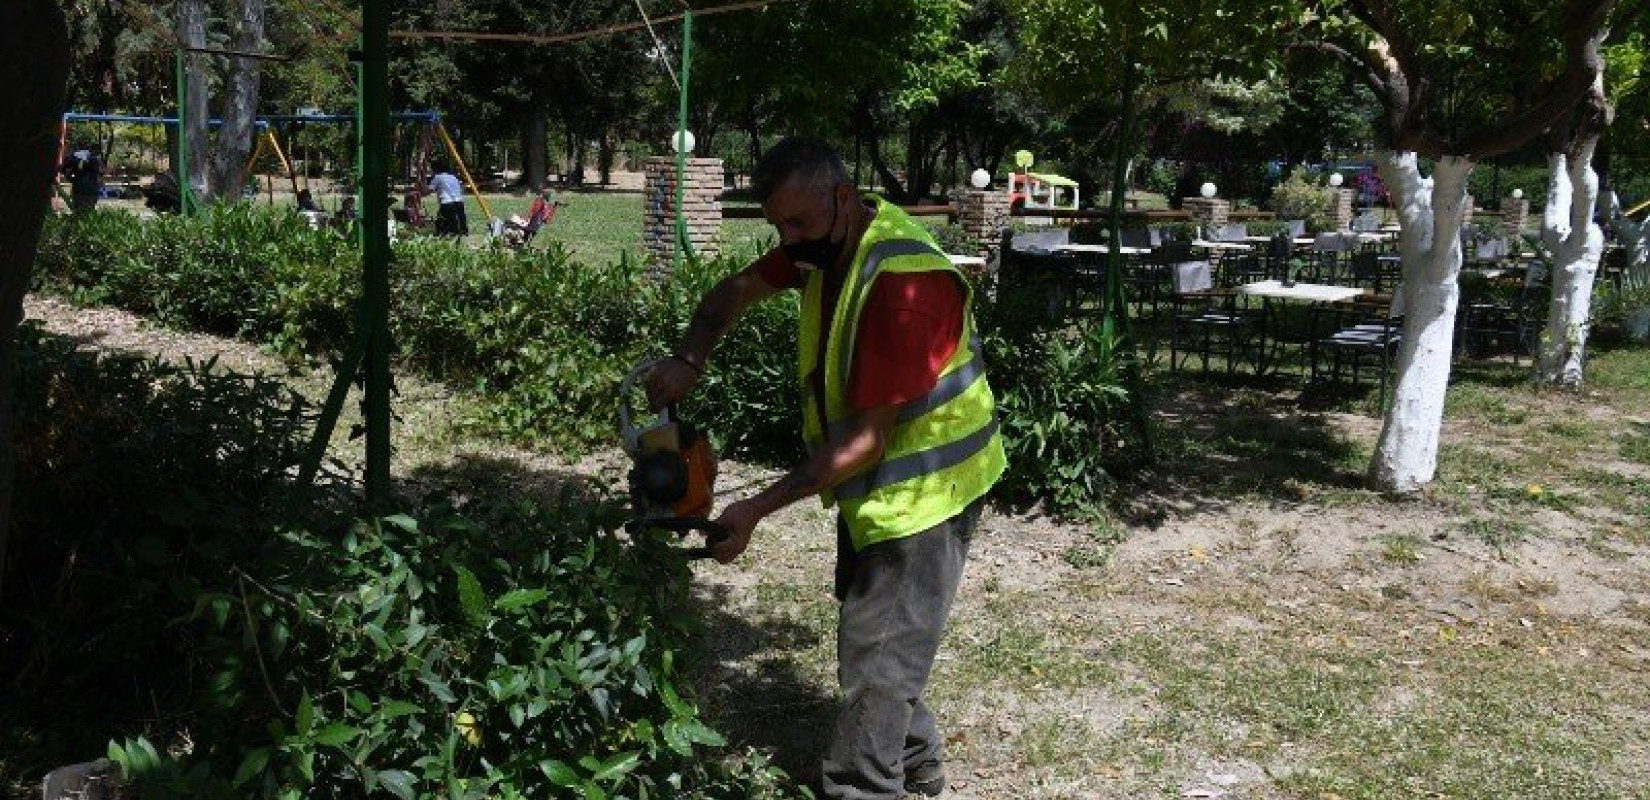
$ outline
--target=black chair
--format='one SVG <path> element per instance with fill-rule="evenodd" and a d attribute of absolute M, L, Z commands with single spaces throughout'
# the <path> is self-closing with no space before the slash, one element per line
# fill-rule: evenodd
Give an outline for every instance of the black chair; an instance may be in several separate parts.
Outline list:
<path fill-rule="evenodd" d="M 1516 366 L 1524 355 L 1534 357 L 1545 322 L 1547 290 L 1538 271 L 1532 269 L 1514 289 L 1496 284 L 1504 279 L 1489 279 L 1463 272 L 1461 283 L 1461 296 L 1456 319 L 1456 357 L 1479 360 L 1509 354 Z"/>
<path fill-rule="evenodd" d="M 1192 261 L 1188 247 L 1185 252 L 1186 259 L 1168 265 L 1172 275 L 1172 297 L 1174 309 L 1170 333 L 1169 366 L 1171 370 L 1179 369 L 1193 354 L 1199 358 L 1201 372 L 1208 374 L 1210 357 L 1218 354 L 1225 358 L 1227 374 L 1232 373 L 1239 361 L 1247 358 L 1258 364 L 1261 356 L 1258 333 L 1259 321 L 1255 315 L 1237 307 L 1238 295 L 1233 291 L 1213 288 L 1211 265 L 1206 261 Z"/>
<path fill-rule="evenodd" d="M 1383 294 L 1397 286 L 1401 278 L 1402 261 L 1398 254 L 1384 252 L 1377 250 L 1365 250 L 1353 254 L 1350 261 L 1350 271 L 1351 285 L 1369 289 L 1376 294 Z"/>
<path fill-rule="evenodd" d="M 1342 383 L 1344 374 L 1350 384 L 1357 385 L 1371 372 L 1379 379 L 1380 407 L 1384 409 L 1393 363 L 1402 340 L 1402 295 L 1395 292 L 1390 302 L 1362 301 L 1337 305 L 1329 310 L 1332 333 L 1313 341 L 1310 357 L 1312 382 Z"/>
<path fill-rule="evenodd" d="M 1075 274 L 1078 270 L 1078 260 L 1070 254 L 1055 251 L 1051 249 L 1069 242 L 1069 230 L 1062 228 L 1036 231 L 1005 231 L 999 258 L 997 289 L 1002 296 L 1018 294 L 1028 302 L 1034 302 L 1050 320 L 1064 319 L 1079 301 L 1075 287 Z"/>

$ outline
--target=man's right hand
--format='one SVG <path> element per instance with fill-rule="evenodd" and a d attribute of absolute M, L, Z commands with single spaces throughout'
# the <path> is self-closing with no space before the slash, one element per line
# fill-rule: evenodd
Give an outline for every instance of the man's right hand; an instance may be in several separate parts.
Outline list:
<path fill-rule="evenodd" d="M 644 383 L 650 407 L 655 411 L 681 399 L 695 386 L 700 377 L 700 371 L 681 358 L 675 356 L 660 360 L 645 376 Z"/>

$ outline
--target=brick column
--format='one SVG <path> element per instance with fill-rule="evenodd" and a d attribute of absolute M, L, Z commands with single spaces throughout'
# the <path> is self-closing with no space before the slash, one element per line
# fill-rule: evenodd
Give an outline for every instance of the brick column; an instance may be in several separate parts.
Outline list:
<path fill-rule="evenodd" d="M 1010 216 L 1010 208 L 1007 193 L 1000 189 L 988 189 L 984 190 L 967 188 L 960 195 L 958 210 L 958 223 L 975 247 L 975 251 L 969 254 L 983 256 L 989 260 L 1001 243 L 1002 232 L 1008 227 Z"/>
<path fill-rule="evenodd" d="M 1354 216 L 1354 190 L 1349 188 L 1337 188 L 1332 190 L 1331 200 L 1327 215 L 1334 231 L 1341 232 L 1351 230 L 1351 226 Z"/>
<path fill-rule="evenodd" d="M 1200 196 L 1183 198 L 1182 208 L 1190 214 L 1193 221 L 1204 227 L 1205 231 L 1212 234 L 1214 229 L 1228 224 L 1231 205 L 1230 201 L 1218 198 L 1204 198 Z"/>
<path fill-rule="evenodd" d="M 674 156 L 648 157 L 644 162 L 645 180 L 643 238 L 651 273 L 660 277 L 669 271 L 675 248 L 676 165 Z M 693 254 L 709 259 L 719 254 L 719 235 L 722 213 L 719 197 L 723 187 L 723 161 L 715 158 L 688 158 L 685 165 L 683 202 L 688 238 Z"/>
<path fill-rule="evenodd" d="M 1506 230 L 1510 237 L 1521 237 L 1529 217 L 1530 207 L 1530 201 L 1525 198 L 1509 198 L 1502 200 L 1503 218 Z"/>

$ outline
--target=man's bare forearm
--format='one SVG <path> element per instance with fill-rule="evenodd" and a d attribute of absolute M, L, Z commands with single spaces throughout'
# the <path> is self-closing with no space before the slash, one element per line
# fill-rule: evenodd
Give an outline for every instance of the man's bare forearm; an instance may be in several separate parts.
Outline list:
<path fill-rule="evenodd" d="M 878 461 L 883 453 L 887 432 L 892 422 L 891 412 L 876 412 L 887 419 L 867 420 L 842 440 L 829 443 L 767 488 L 751 498 L 765 516 L 804 498 L 821 493 L 862 471 Z"/>
<path fill-rule="evenodd" d="M 743 273 L 738 273 L 720 282 L 707 294 L 691 318 L 679 355 L 701 369 L 708 364 L 710 355 L 716 344 L 738 319 L 748 305 L 744 282 L 754 278 Z"/>

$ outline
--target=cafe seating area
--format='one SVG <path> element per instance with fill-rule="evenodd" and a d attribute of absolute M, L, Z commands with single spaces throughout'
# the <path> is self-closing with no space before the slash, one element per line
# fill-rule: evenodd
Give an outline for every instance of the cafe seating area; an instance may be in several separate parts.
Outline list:
<path fill-rule="evenodd" d="M 1189 230 L 1124 229 L 1118 247 L 1130 314 L 1138 340 L 1166 369 L 1205 376 L 1242 374 L 1297 383 L 1303 387 L 1369 390 L 1384 404 L 1403 339 L 1403 291 L 1397 227 L 1359 219 L 1353 230 L 1309 234 L 1302 223 L 1274 222 L 1267 226 L 1231 225 Z M 1463 265 L 1455 344 L 1456 359 L 1529 358 L 1538 340 L 1546 303 L 1546 276 L 1537 255 L 1502 237 L 1481 236 L 1469 228 L 1463 231 Z M 1051 321 L 1068 320 L 1076 325 L 1099 314 L 1112 248 L 1107 242 L 1074 242 L 1069 228 L 1005 232 L 994 290 L 1024 293 Z"/>

